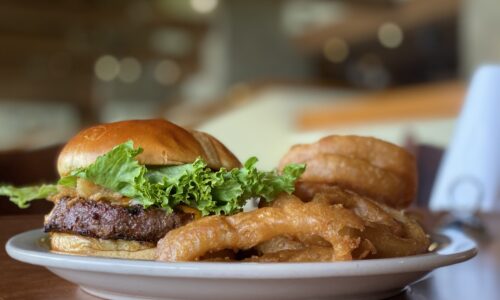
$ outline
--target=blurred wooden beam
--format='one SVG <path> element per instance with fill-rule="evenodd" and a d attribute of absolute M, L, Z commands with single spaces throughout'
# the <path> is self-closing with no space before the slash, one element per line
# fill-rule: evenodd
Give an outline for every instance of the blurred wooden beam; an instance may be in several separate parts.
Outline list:
<path fill-rule="evenodd" d="M 24 65 L 30 62 L 26 59 L 33 58 L 42 58 L 49 59 L 56 55 L 67 55 L 71 56 L 72 63 L 76 65 L 86 65 L 92 68 L 95 61 L 100 55 L 111 54 L 115 55 L 119 58 L 130 56 L 135 58 L 142 62 L 153 60 L 161 60 L 168 59 L 175 60 L 179 65 L 192 64 L 195 59 L 198 40 L 193 47 L 193 51 L 182 56 L 176 56 L 158 52 L 146 47 L 141 47 L 139 41 L 135 46 L 123 48 L 113 47 L 97 47 L 90 49 L 76 50 L 71 47 L 66 46 L 70 42 L 60 41 L 53 41 L 35 38 L 24 38 L 5 35 L 0 35 L 0 66 L 5 67 L 13 65 L 18 65 L 21 61 Z"/>
<path fill-rule="evenodd" d="M 296 118 L 296 127 L 301 130 L 317 130 L 340 126 L 402 120 L 450 117 L 454 117 L 459 113 L 465 93 L 465 83 L 456 81 L 441 83 L 429 84 L 371 93 L 360 97 L 355 97 L 344 103 L 334 103 L 318 108 L 303 110 Z"/>
<path fill-rule="evenodd" d="M 33 4 L 25 5 L 21 2 L 9 3 L 0 0 L 0 29 L 3 23 L 13 30 L 24 31 L 39 30 L 48 34 L 64 33 L 68 28 L 65 26 L 56 26 L 60 24 L 73 24 L 88 28 L 101 28 L 104 26 L 112 26 L 126 30 L 139 27 L 146 28 L 155 28 L 159 26 L 169 27 L 184 28 L 191 30 L 205 30 L 206 24 L 179 19 L 175 19 L 165 14 L 159 14 L 151 4 L 151 15 L 139 21 L 132 18 L 132 13 L 128 11 L 128 5 L 133 1 L 125 1 L 121 2 L 116 5 L 97 5 L 96 3 L 109 3 L 109 1 L 72 1 L 74 3 L 79 3 L 74 5 L 59 5 L 49 2 L 44 5 L 40 6 Z M 51 28 L 47 31 L 44 31 L 45 28 Z M 18 22 L 23 19 L 26 22 Z M 13 24 L 17 26 L 8 26 Z M 37 26 L 33 28 L 32 24 Z M 71 1 L 66 1 L 70 4 Z"/>

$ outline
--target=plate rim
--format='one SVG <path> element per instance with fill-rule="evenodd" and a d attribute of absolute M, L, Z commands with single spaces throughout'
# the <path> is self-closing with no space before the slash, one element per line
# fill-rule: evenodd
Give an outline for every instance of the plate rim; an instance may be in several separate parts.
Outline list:
<path fill-rule="evenodd" d="M 338 262 L 286 263 L 238 263 L 216 262 L 164 262 L 131 260 L 111 258 L 81 256 L 53 253 L 37 244 L 38 240 L 47 234 L 40 229 L 35 229 L 15 235 L 8 240 L 5 247 L 7 254 L 18 261 L 51 268 L 96 272 L 114 274 L 121 274 L 157 277 L 196 278 L 227 279 L 280 279 L 342 277 L 395 274 L 413 272 L 423 272 L 465 261 L 477 255 L 477 244 L 462 232 L 455 229 L 445 229 L 436 233 L 450 241 L 437 251 L 425 254 L 405 257 Z M 35 244 L 36 250 L 30 249 L 26 245 L 30 240 Z M 112 263 L 113 268 L 109 268 Z"/>

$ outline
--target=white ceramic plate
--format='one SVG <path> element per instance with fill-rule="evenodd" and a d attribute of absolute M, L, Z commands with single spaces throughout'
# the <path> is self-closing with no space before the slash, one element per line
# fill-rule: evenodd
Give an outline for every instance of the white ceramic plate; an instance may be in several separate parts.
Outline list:
<path fill-rule="evenodd" d="M 39 241 L 45 234 L 40 230 L 33 230 L 12 237 L 6 245 L 7 253 L 15 259 L 27 263 L 44 266 L 59 276 L 78 285 L 90 294 L 109 299 L 197 299 L 210 300 L 237 299 L 241 300 L 252 299 L 378 299 L 388 297 L 398 293 L 408 285 L 420 279 L 434 269 L 464 261 L 476 255 L 475 243 L 458 231 L 450 230 L 444 231 L 433 237 L 440 245 L 437 251 L 423 255 L 399 258 L 325 263 L 205 263 L 200 262 L 186 263 L 166 263 L 150 261 L 125 260 L 75 256 L 50 253 Z"/>

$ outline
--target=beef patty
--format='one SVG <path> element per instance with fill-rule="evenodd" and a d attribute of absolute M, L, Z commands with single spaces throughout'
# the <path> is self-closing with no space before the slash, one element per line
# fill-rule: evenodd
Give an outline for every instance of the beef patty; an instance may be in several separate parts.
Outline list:
<path fill-rule="evenodd" d="M 167 232 L 183 225 L 193 220 L 195 215 L 189 213 L 179 212 L 167 213 L 163 210 L 159 208 L 151 208 L 145 209 L 140 205 L 134 205 L 126 207 L 117 205 L 113 205 L 108 202 L 102 201 L 87 201 L 82 198 L 78 198 L 63 197 L 55 205 L 52 211 L 46 218 L 44 226 L 45 232 L 51 232 L 72 233 L 95 238 L 110 239 L 114 240 L 119 239 L 152 242 L 156 243 L 160 239 L 164 237 Z"/>

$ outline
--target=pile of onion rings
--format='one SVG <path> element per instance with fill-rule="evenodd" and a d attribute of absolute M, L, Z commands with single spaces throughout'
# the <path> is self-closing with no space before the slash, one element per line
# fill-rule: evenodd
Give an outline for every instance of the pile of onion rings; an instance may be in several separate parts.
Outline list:
<path fill-rule="evenodd" d="M 269 206 L 231 216 L 217 216 L 205 217 L 170 232 L 159 242 L 157 256 L 160 261 L 192 261 L 203 260 L 208 255 L 211 260 L 231 261 L 235 258 L 231 256 L 222 250 L 230 250 L 234 253 L 240 251 L 252 249 L 254 254 L 240 260 L 256 262 L 286 262 L 339 261 L 368 258 L 380 258 L 412 255 L 426 252 L 429 245 L 429 239 L 419 225 L 405 214 L 354 193 L 334 187 L 317 194 L 310 202 L 305 203 L 293 196 L 282 195 Z M 221 253 L 219 257 L 212 254 Z"/>
<path fill-rule="evenodd" d="M 408 205 L 416 194 L 416 164 L 412 155 L 397 146 L 376 139 L 352 136 L 331 136 L 309 145 L 298 145 L 293 147 L 281 162 L 281 166 L 291 163 L 307 163 L 307 169 L 296 185 L 295 196 L 282 194 L 271 203 L 266 203 L 254 211 L 240 213 L 230 216 L 211 216 L 202 218 L 169 232 L 157 245 L 157 259 L 161 261 L 233 261 L 256 262 L 324 262 L 354 260 L 369 258 L 385 258 L 414 255 L 426 252 L 430 244 L 429 238 L 417 222 L 399 209 Z"/>
<path fill-rule="evenodd" d="M 352 252 L 362 244 L 359 236 L 350 234 L 351 231 L 359 232 L 364 229 L 363 221 L 351 211 L 339 205 L 334 205 L 318 202 L 305 203 L 293 196 L 283 195 L 274 202 L 272 207 L 265 207 L 249 212 L 240 213 L 232 216 L 211 216 L 202 218 L 177 229 L 170 231 L 158 244 L 158 259 L 164 261 L 195 261 L 210 253 L 228 249 L 235 251 L 250 249 L 278 236 L 285 236 L 295 239 L 300 242 L 305 242 L 313 235 L 326 242 L 330 250 L 329 261 L 353 259 Z"/>
<path fill-rule="evenodd" d="M 384 258 L 406 256 L 418 254 L 426 252 L 430 244 L 429 237 L 418 223 L 410 216 L 403 211 L 394 209 L 363 196 L 358 195 L 353 192 L 341 189 L 337 187 L 329 187 L 323 189 L 321 193 L 316 194 L 312 201 L 317 202 L 328 203 L 331 205 L 341 205 L 346 208 L 351 210 L 364 221 L 365 228 L 361 233 L 361 237 L 371 242 L 376 250 L 367 256 L 370 258 Z"/>

